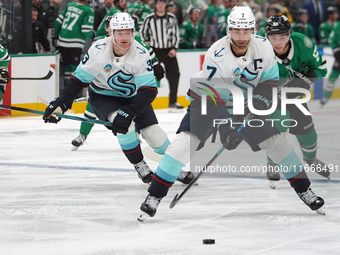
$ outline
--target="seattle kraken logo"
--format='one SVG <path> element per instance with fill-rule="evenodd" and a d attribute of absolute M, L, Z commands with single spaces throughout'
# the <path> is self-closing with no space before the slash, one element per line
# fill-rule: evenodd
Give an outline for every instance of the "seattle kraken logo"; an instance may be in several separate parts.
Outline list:
<path fill-rule="evenodd" d="M 118 93 L 122 95 L 127 97 L 131 96 L 135 93 L 136 89 L 136 85 L 133 83 L 128 83 L 133 77 L 133 75 L 131 74 L 127 74 L 120 70 L 111 76 L 107 81 L 108 85 L 114 90 Z"/>

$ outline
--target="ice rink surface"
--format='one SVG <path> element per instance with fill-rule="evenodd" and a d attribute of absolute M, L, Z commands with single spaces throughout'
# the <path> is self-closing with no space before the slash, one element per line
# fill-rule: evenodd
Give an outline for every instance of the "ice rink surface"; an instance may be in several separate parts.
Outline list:
<path fill-rule="evenodd" d="M 309 103 L 318 134 L 318 157 L 334 167 L 330 182 L 315 173 L 308 173 L 314 192 L 325 199 L 326 217 L 311 211 L 297 196 L 287 181 L 282 178 L 275 190 L 270 189 L 263 173 L 206 173 L 172 210 L 168 207 L 174 195 L 186 188 L 183 184 L 175 183 L 161 203 L 154 218 L 148 218 L 142 223 L 137 221 L 140 205 L 146 197 L 148 185 L 142 183 L 122 153 L 115 138 L 110 131 L 100 125 L 96 125 L 87 140 L 86 144 L 77 151 L 71 151 L 71 142 L 79 133 L 79 122 L 65 119 L 56 125 L 43 123 L 41 117 L 22 117 L 0 118 L 0 254 L 9 255 L 52 255 L 147 254 L 318 254 L 340 254 L 340 100 L 333 100 L 320 110 L 317 100 Z M 263 152 L 253 153 L 243 142 L 236 151 L 224 151 L 220 158 L 229 164 L 255 166 L 267 163 Z M 160 124 L 169 135 L 170 141 L 174 134 L 184 113 L 167 114 L 167 110 L 156 110 Z M 288 139 L 302 159 L 296 138 L 288 134 Z M 216 245 L 206 245 L 201 243 L 204 238 L 215 239 Z M 154 171 L 158 163 L 147 160 Z M 205 157 L 211 159 L 213 152 Z"/>

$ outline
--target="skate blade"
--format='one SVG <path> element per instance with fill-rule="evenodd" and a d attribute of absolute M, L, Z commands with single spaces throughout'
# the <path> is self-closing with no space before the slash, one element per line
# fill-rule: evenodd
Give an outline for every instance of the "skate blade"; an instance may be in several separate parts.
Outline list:
<path fill-rule="evenodd" d="M 171 108 L 173 109 L 169 109 L 168 112 L 169 113 L 180 113 L 185 111 L 185 109 L 177 109 Z"/>
<path fill-rule="evenodd" d="M 316 210 L 317 213 L 322 215 L 326 215 L 324 211 L 322 211 L 324 210 L 320 208 Z"/>
<path fill-rule="evenodd" d="M 144 212 L 141 212 L 139 217 L 136 219 L 140 222 L 142 222 L 148 217 L 150 216 L 146 213 Z"/>
<path fill-rule="evenodd" d="M 80 148 L 76 146 L 72 146 L 71 151 L 76 151 Z"/>
<path fill-rule="evenodd" d="M 270 181 L 269 186 L 270 184 L 270 188 L 275 189 L 276 189 L 276 182 L 272 181 Z"/>

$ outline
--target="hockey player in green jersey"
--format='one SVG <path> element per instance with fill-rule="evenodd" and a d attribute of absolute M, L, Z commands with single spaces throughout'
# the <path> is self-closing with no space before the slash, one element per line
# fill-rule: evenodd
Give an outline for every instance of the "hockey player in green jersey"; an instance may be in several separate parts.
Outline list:
<path fill-rule="evenodd" d="M 116 13 L 125 11 L 127 6 L 126 0 L 114 0 L 114 6 L 116 6 L 109 11 L 107 13 L 96 31 L 96 35 L 95 40 L 97 40 L 101 37 L 106 36 L 107 32 L 105 26 L 105 21 L 108 16 L 112 16 Z"/>
<path fill-rule="evenodd" d="M 93 123 L 83 122 L 81 122 L 80 131 L 79 135 L 74 139 L 73 139 L 71 143 L 72 145 L 72 151 L 77 151 L 80 146 L 84 145 L 85 142 L 94 125 Z M 149 52 L 153 65 L 154 72 L 156 80 L 159 81 L 164 77 L 164 71 L 163 67 L 159 63 L 157 58 L 151 47 L 145 44 L 145 43 L 139 36 L 135 36 L 135 40 L 143 45 Z M 87 103 L 86 108 L 84 113 L 84 117 L 95 120 L 97 118 L 93 111 L 91 106 L 90 103 Z M 112 17 L 113 16 L 107 16 L 105 19 L 105 28 L 107 32 L 106 36 L 110 36 L 110 29 L 109 24 Z M 102 37 L 102 38 L 98 38 L 100 39 L 104 38 L 105 36 Z"/>
<path fill-rule="evenodd" d="M 293 32 L 297 32 L 301 33 L 305 35 L 314 41 L 315 41 L 315 37 L 313 27 L 308 23 L 309 17 L 308 10 L 301 8 L 300 8 L 298 12 L 298 19 L 300 20 L 294 21 L 291 25 L 291 29 Z"/>
<path fill-rule="evenodd" d="M 6 89 L 6 85 L 9 81 L 9 74 L 7 69 L 10 62 L 10 57 L 6 49 L 0 44 L 0 104 L 3 104 L 3 93 L 4 93 Z M 1 107 L 0 110 L 1 112 Z"/>
<path fill-rule="evenodd" d="M 222 4 L 224 5 L 224 10 L 218 13 L 217 16 L 217 21 L 219 36 L 220 38 L 226 35 L 226 31 L 227 19 L 230 13 L 230 7 L 229 9 L 230 4 L 229 0 L 224 0 Z"/>
<path fill-rule="evenodd" d="M 332 95 L 335 85 L 336 81 L 338 78 L 340 74 L 340 21 L 336 22 L 330 34 L 329 42 L 329 46 L 333 49 L 334 63 L 329 78 L 324 82 L 323 93 L 323 97 L 320 102 L 322 106 L 326 104 L 328 102 Z"/>
<path fill-rule="evenodd" d="M 320 78 L 325 77 L 327 71 L 325 63 L 326 62 L 318 51 L 316 46 L 312 40 L 304 35 L 299 33 L 291 33 L 290 24 L 287 17 L 283 15 L 276 15 L 269 18 L 266 27 L 266 34 L 274 49 L 279 68 L 280 84 L 280 88 L 285 87 L 292 87 L 303 88 L 309 90 L 313 82 Z M 300 145 L 304 160 L 309 166 L 314 168 L 316 172 L 325 177 L 329 177 L 330 173 L 328 166 L 316 157 L 317 151 L 317 136 L 312 117 L 303 113 L 293 104 L 287 106 L 287 111 L 285 116 L 281 114 L 280 104 L 278 104 L 277 110 L 271 114 L 271 118 L 279 121 L 275 121 L 276 125 L 282 133 L 287 131 L 290 125 L 289 133 L 295 135 Z M 267 172 L 267 178 L 271 181 L 278 181 L 280 177 L 279 171 L 274 171 L 275 166 L 268 157 L 268 169 L 272 170 Z M 289 125 L 284 126 L 277 123 L 287 119 L 296 120 Z M 287 95 L 288 98 L 292 98 L 301 97 L 301 94 L 292 93 Z M 275 183 L 271 182 L 271 187 L 275 189 Z M 303 104 L 304 108 L 308 109 L 307 105 Z"/>
<path fill-rule="evenodd" d="M 135 27 L 136 31 L 139 31 L 140 26 L 142 25 L 144 20 L 146 17 L 147 16 L 153 12 L 149 5 L 148 4 L 149 0 L 140 0 L 136 2 L 131 4 L 127 9 L 126 12 L 129 13 L 134 20 L 135 22 Z"/>
<path fill-rule="evenodd" d="M 319 27 L 318 26 L 319 43 L 323 45 L 328 45 L 329 43 L 329 37 L 334 25 L 337 20 L 339 16 L 337 8 L 333 6 L 331 6 L 327 8 L 327 14 L 328 18 L 325 22 L 321 23 Z"/>
<path fill-rule="evenodd" d="M 202 41 L 203 31 L 204 30 L 203 26 L 200 22 L 199 23 L 201 10 L 198 8 L 191 8 L 189 12 L 189 19 L 183 22 L 183 23 L 180 28 L 180 37 L 179 48 L 184 49 L 189 49 L 204 48 L 204 44 L 200 41 Z"/>
<path fill-rule="evenodd" d="M 93 27 L 94 15 L 92 8 L 88 4 L 88 0 L 77 0 L 79 1 L 68 4 L 65 9 L 58 17 L 55 22 L 55 31 L 54 38 L 57 39 L 57 46 L 61 55 L 61 63 L 64 70 L 65 84 L 67 83 L 79 63 L 82 52 L 87 38 L 92 38 L 93 34 L 92 27 Z"/>

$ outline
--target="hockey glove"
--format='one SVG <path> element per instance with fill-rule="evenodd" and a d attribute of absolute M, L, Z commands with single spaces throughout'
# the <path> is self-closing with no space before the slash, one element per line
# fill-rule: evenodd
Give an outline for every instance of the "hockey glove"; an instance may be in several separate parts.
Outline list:
<path fill-rule="evenodd" d="M 291 81 L 285 86 L 288 87 L 292 87 L 303 88 L 309 90 L 314 81 L 317 79 L 316 74 L 312 71 L 308 71 L 306 74 L 297 72 L 295 76 L 292 81 Z M 289 98 L 294 98 L 299 97 L 304 95 L 300 93 L 288 93 L 287 96 Z"/>
<path fill-rule="evenodd" d="M 118 109 L 117 114 L 113 121 L 112 126 L 112 131 L 115 136 L 118 134 L 116 133 L 126 134 L 128 131 L 130 125 L 133 120 L 137 115 L 136 114 L 133 110 L 126 106 L 122 107 L 123 108 Z"/>
<path fill-rule="evenodd" d="M 154 74 L 157 80 L 158 81 L 160 81 L 163 77 L 164 79 L 164 69 L 161 64 L 160 65 L 157 61 L 157 64 L 153 65 Z"/>
<path fill-rule="evenodd" d="M 61 120 L 59 116 L 55 115 L 57 114 L 55 113 L 62 114 L 68 110 L 68 108 L 66 102 L 59 97 L 54 99 L 53 99 L 47 107 L 44 114 L 43 119 L 45 123 L 57 123 Z"/>
<path fill-rule="evenodd" d="M 58 37 L 52 37 L 52 45 L 56 48 L 58 48 Z"/>
<path fill-rule="evenodd" d="M 9 74 L 7 70 L 7 69 L 2 68 L 1 70 L 0 68 L 0 83 L 8 83 L 10 79 Z"/>
<path fill-rule="evenodd" d="M 220 140 L 223 146 L 228 150 L 232 150 L 236 149 L 239 144 L 240 144 L 242 140 L 239 134 L 235 128 L 231 126 L 232 121 L 231 120 L 230 122 L 231 118 L 229 118 L 227 124 L 220 125 L 219 130 L 220 136 Z"/>
<path fill-rule="evenodd" d="M 222 124 L 218 127 L 220 136 L 220 140 L 223 146 L 228 150 L 232 150 L 236 149 L 239 144 L 240 144 L 242 140 L 238 132 L 235 128 L 235 123 L 236 119 L 235 116 L 231 115 L 226 108 L 227 107 L 220 107 L 215 113 L 215 118 L 220 119 L 224 119 L 228 122 L 226 124 Z"/>

